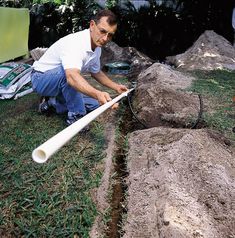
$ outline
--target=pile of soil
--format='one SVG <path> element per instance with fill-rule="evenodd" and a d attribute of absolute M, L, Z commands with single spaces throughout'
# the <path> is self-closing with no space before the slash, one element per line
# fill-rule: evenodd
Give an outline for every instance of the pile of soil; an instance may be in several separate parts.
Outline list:
<path fill-rule="evenodd" d="M 127 163 L 129 175 L 127 181 L 127 219 L 123 228 L 124 237 L 180 237 L 235 237 L 235 159 L 234 145 L 230 147 L 228 140 L 222 139 L 222 135 L 206 130 L 198 130 L 182 129 L 189 126 L 197 119 L 199 108 L 199 96 L 186 91 L 195 79 L 185 73 L 180 72 L 166 65 L 156 63 L 138 75 L 137 86 L 134 102 L 134 107 L 139 118 L 152 128 L 147 130 L 133 132 L 130 136 Z M 221 43 L 222 39 L 215 36 L 213 32 L 207 31 L 189 51 L 177 59 L 180 63 L 179 67 L 190 69 L 213 69 L 217 67 L 226 67 L 231 69 L 235 64 L 234 49 L 226 48 L 226 42 Z M 168 127 L 177 127 L 181 129 L 172 129 Z"/>
<path fill-rule="evenodd" d="M 161 126 L 188 127 L 192 126 L 197 119 L 200 108 L 199 96 L 190 92 L 184 90 L 189 87 L 194 79 L 194 78 L 184 73 L 179 72 L 166 65 L 158 63 L 156 63 L 140 74 L 137 80 L 138 83 L 133 104 L 139 118 L 149 127 Z"/>
<path fill-rule="evenodd" d="M 116 43 L 112 42 L 111 41 L 102 48 L 101 63 L 102 68 L 106 63 L 121 62 L 125 62 L 130 64 L 131 70 L 128 76 L 131 80 L 136 78 L 141 71 L 147 68 L 152 65 L 154 61 L 147 56 L 137 50 L 133 47 L 119 47 Z"/>
<path fill-rule="evenodd" d="M 197 69 L 202 70 L 207 70 L 224 69 L 235 70 L 235 49 L 230 42 L 221 36 L 212 31 L 206 30 L 198 39 L 185 53 L 179 54 L 175 56 L 170 56 L 166 58 L 166 62 L 175 66 L 175 67 L 187 70 L 193 70 Z"/>
<path fill-rule="evenodd" d="M 159 127 L 140 131 L 136 131 L 131 134 L 129 140 L 129 149 L 127 163 L 129 174 L 128 181 L 127 214 L 127 218 L 124 228 L 124 238 L 135 237 L 147 238 L 154 237 L 190 237 L 219 237 L 235 237 L 235 215 L 234 211 L 235 207 L 235 154 L 227 144 L 226 140 L 221 139 L 221 136 L 209 131 L 203 130 L 173 129 Z"/>

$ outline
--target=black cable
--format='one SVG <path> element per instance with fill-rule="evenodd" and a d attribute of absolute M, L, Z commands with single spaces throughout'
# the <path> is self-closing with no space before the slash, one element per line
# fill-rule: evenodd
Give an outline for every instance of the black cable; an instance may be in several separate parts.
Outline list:
<path fill-rule="evenodd" d="M 196 129 L 197 126 L 202 116 L 203 112 L 203 103 L 201 94 L 198 94 L 199 100 L 199 108 L 200 106 L 199 110 L 198 117 L 197 119 L 191 128 L 192 129 Z"/>
<path fill-rule="evenodd" d="M 147 125 L 138 118 L 136 114 L 133 110 L 131 102 L 131 98 L 135 90 L 132 91 L 132 92 L 127 95 L 128 103 L 130 109 L 134 117 L 139 123 L 143 125 L 146 130 L 148 127 Z"/>
<path fill-rule="evenodd" d="M 148 127 L 145 123 L 140 120 L 134 111 L 131 103 L 131 98 L 134 93 L 135 90 L 132 91 L 132 92 L 128 94 L 127 99 L 128 97 L 128 104 L 131 111 L 134 117 L 140 124 L 144 126 L 145 129 L 149 128 Z M 203 104 L 202 97 L 199 93 L 198 95 L 199 101 L 199 111 L 197 120 L 196 120 L 191 128 L 192 129 L 196 129 L 197 126 L 201 119 L 203 112 Z"/>

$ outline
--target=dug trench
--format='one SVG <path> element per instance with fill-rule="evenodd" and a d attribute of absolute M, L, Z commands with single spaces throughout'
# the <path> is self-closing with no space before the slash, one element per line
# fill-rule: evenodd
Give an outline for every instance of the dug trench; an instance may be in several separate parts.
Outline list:
<path fill-rule="evenodd" d="M 120 115 L 121 119 L 119 120 L 118 129 L 118 134 L 116 140 L 116 150 L 114 156 L 114 172 L 115 176 L 112 179 L 112 193 L 110 201 L 111 212 L 110 213 L 110 220 L 107 225 L 108 225 L 107 229 L 106 236 L 110 238 L 117 238 L 122 236 L 122 229 L 123 219 L 127 212 L 125 204 L 125 200 L 127 189 L 126 178 L 127 180 L 128 175 L 126 159 L 127 153 L 127 147 L 126 143 L 128 134 L 141 127 L 138 123 L 133 120 L 133 116 L 130 109 L 128 105 L 128 100 L 127 98 L 123 100 L 120 111 Z"/>
<path fill-rule="evenodd" d="M 117 238 L 122 237 L 123 233 L 123 227 L 122 227 L 124 223 L 123 219 L 125 219 L 127 212 L 126 197 L 128 186 L 126 181 L 129 175 L 127 167 L 127 157 L 128 149 L 126 144 L 127 140 L 128 134 L 133 132 L 137 130 L 147 129 L 147 126 L 144 122 L 140 120 L 133 110 L 132 101 L 132 96 L 134 99 L 134 94 L 130 97 L 123 100 L 122 105 L 121 112 L 119 116 L 121 117 L 118 127 L 119 134 L 116 139 L 116 149 L 114 157 L 114 172 L 115 176 L 113 176 L 112 181 L 112 195 L 110 201 L 111 212 L 110 213 L 110 220 L 107 225 L 108 225 L 107 229 L 106 236 L 110 238 Z M 199 120 L 195 128 L 199 129 L 205 126 L 202 121 Z M 171 126 L 173 128 L 182 128 L 182 124 L 173 123 Z M 147 125 L 150 127 L 152 127 L 151 125 Z"/>
<path fill-rule="evenodd" d="M 196 130 L 192 130 L 200 112 L 200 101 L 198 96 L 194 93 L 186 91 L 196 79 L 188 75 L 156 62 L 138 76 L 138 84 L 133 99 L 133 105 L 139 119 L 147 125 L 150 129 L 145 129 L 134 120 L 125 100 L 124 102 L 122 114 L 115 117 L 115 121 L 119 121 L 119 136 L 116 140 L 115 161 L 114 171 L 110 176 L 112 191 L 110 202 L 110 219 L 106 232 L 100 232 L 101 236 L 91 236 L 92 238 L 105 236 L 110 237 L 121 237 L 125 238 L 136 237 L 146 238 L 155 237 L 185 237 L 189 238 L 194 237 L 235 237 L 234 221 L 235 175 L 234 147 L 224 137 L 221 133 L 209 129 L 202 119 L 196 127 Z M 212 111 L 211 104 L 207 97 L 202 96 L 203 113 Z M 128 154 L 125 146 L 128 139 Z"/>
<path fill-rule="evenodd" d="M 106 237 L 113 238 L 118 238 L 123 236 L 123 228 L 124 220 L 127 214 L 126 197 L 128 190 L 127 180 L 129 174 L 127 166 L 127 156 L 128 150 L 127 146 L 128 134 L 138 130 L 146 129 L 152 125 L 146 125 L 143 120 L 142 122 L 138 117 L 133 110 L 132 101 L 132 97 L 134 98 L 134 93 L 131 97 L 126 98 L 122 103 L 119 115 L 120 118 L 118 126 L 118 136 L 116 136 L 116 148 L 114 156 L 114 175 L 112 178 L 112 183 L 110 205 L 110 219 L 107 225 L 106 233 Z M 198 121 L 194 123 L 195 128 L 191 129 L 197 129 L 205 127 L 204 123 L 198 117 Z M 186 128 L 180 123 L 172 123 L 171 128 Z M 165 138 L 169 143 L 170 139 L 166 136 Z M 170 124 L 165 124 L 168 126 Z M 164 140 L 164 138 L 161 139 Z"/>
<path fill-rule="evenodd" d="M 234 179 L 233 175 L 235 171 L 234 156 L 234 149 L 221 134 L 199 127 L 204 126 L 202 121 L 195 130 L 184 128 L 174 123 L 169 127 L 158 126 L 143 130 L 143 126 L 135 119 L 125 98 L 122 103 L 121 115 L 116 116 L 119 120 L 118 129 L 119 133 L 116 137 L 116 142 L 114 170 L 112 178 L 112 190 L 110 202 L 110 219 L 107 224 L 108 228 L 102 235 L 113 238 L 124 237 L 171 237 L 175 234 L 175 237 L 233 237 L 234 233 L 234 188 Z"/>

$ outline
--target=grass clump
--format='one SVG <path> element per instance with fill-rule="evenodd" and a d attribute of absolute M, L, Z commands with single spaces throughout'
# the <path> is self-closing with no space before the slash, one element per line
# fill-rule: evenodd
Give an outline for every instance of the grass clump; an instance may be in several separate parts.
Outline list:
<path fill-rule="evenodd" d="M 233 99 L 235 91 L 235 72 L 231 72 L 223 70 L 208 71 L 210 72 L 202 71 L 198 71 L 194 72 L 194 76 L 198 79 L 194 81 L 190 90 L 194 91 L 202 95 L 202 96 L 210 105 L 211 110 L 204 110 L 203 116 L 203 120 L 209 128 L 215 129 L 223 133 L 228 137 L 233 140 L 235 140 L 235 135 L 232 131 L 232 128 L 235 127 L 235 102 L 233 102 Z"/>
<path fill-rule="evenodd" d="M 30 94 L 16 101 L 0 101 L 1 119 L 0 126 L 1 130 L 0 145 L 0 218 L 0 236 L 25 237 L 89 237 L 89 231 L 92 224 L 97 213 L 96 208 L 91 198 L 91 191 L 99 185 L 102 172 L 98 170 L 96 166 L 102 159 L 104 155 L 103 151 L 104 139 L 102 126 L 95 122 L 92 125 L 91 131 L 83 135 L 79 135 L 74 138 L 65 146 L 44 164 L 37 164 L 31 158 L 31 154 L 34 149 L 42 143 L 60 131 L 65 127 L 63 121 L 58 116 L 46 117 L 38 114 L 35 110 L 38 98 L 35 94 Z"/>

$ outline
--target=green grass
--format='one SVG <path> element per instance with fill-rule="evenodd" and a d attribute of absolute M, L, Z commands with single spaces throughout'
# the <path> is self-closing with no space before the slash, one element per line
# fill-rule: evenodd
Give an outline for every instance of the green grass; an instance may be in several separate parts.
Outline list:
<path fill-rule="evenodd" d="M 233 140 L 235 140 L 235 135 L 232 131 L 232 128 L 235 127 L 235 105 L 232 101 L 233 96 L 235 96 L 235 72 L 231 72 L 223 70 L 217 70 L 209 72 L 201 71 L 197 71 L 192 74 L 198 79 L 194 81 L 191 90 L 201 94 L 204 99 L 209 101 L 211 110 L 203 113 L 203 119 L 207 127 L 218 130 L 223 133 L 228 137 Z"/>
<path fill-rule="evenodd" d="M 36 112 L 38 96 L 32 93 L 16 101 L 10 100 L 0 100 L 0 107 L 0 180 L 0 237 L 84 237 L 89 237 L 89 231 L 98 212 L 91 197 L 93 190 L 99 186 L 102 172 L 97 166 L 104 158 L 103 149 L 104 144 L 103 126 L 97 122 L 92 123 L 92 128 L 90 132 L 84 135 L 77 135 L 73 139 L 54 155 L 44 164 L 37 164 L 31 159 L 31 154 L 34 149 L 49 138 L 65 128 L 63 118 L 56 116 L 47 117 L 40 115 Z M 235 134 L 230 130 L 234 127 L 235 107 L 232 101 L 235 91 L 235 72 L 217 71 L 208 72 L 198 71 L 193 73 L 197 78 L 190 89 L 201 94 L 204 100 L 208 100 L 213 109 L 203 112 L 203 119 L 207 127 L 220 131 L 231 139 L 235 140 Z M 117 143 L 123 139 L 119 146 L 123 148 L 123 154 L 127 153 L 128 142 L 127 137 L 123 138 L 120 129 L 125 111 L 121 103 L 118 113 L 116 136 Z M 104 211 L 104 223 L 108 223 L 111 219 L 110 214 L 111 210 Z M 125 77 L 119 77 L 114 79 L 120 83 L 126 84 L 127 80 Z"/>
<path fill-rule="evenodd" d="M 92 130 L 85 135 L 79 135 L 74 138 L 44 164 L 37 164 L 31 158 L 31 154 L 34 149 L 42 143 L 60 131 L 65 127 L 62 118 L 57 116 L 47 117 L 39 115 L 36 111 L 36 106 L 38 98 L 35 94 L 30 94 L 16 101 L 0 101 L 0 126 L 1 130 L 0 147 L 0 236 L 25 237 L 72 237 L 76 235 L 80 237 L 89 237 L 88 233 L 97 213 L 95 206 L 91 198 L 92 189 L 96 188 L 99 184 L 102 172 L 95 167 L 101 161 L 104 156 L 103 151 L 104 139 L 102 126 L 96 122 L 92 123 Z"/>

